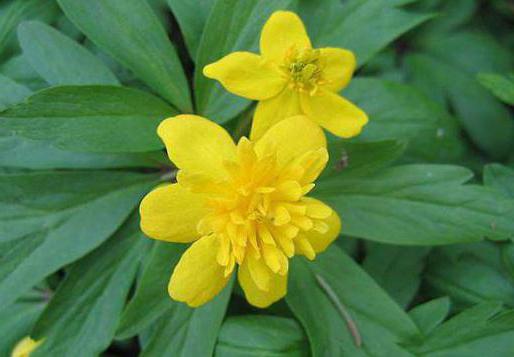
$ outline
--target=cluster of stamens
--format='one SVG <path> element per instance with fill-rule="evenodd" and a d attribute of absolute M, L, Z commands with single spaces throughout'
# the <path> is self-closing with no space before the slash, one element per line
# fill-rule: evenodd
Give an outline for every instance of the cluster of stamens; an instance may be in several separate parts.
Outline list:
<path fill-rule="evenodd" d="M 311 151 L 288 163 L 281 163 L 273 147 L 258 148 L 246 138 L 242 138 L 237 147 L 237 156 L 235 160 L 224 163 L 227 174 L 225 179 L 218 182 L 202 183 L 202 187 L 209 187 L 210 192 L 207 204 L 210 212 L 199 223 L 198 230 L 201 235 L 216 235 L 221 243 L 217 258 L 218 263 L 224 267 L 226 277 L 232 272 L 236 263 L 241 264 L 247 259 L 264 263 L 272 272 L 284 275 L 288 270 L 288 258 L 298 253 L 313 259 L 315 255 L 313 248 L 303 233 L 313 230 L 323 233 L 328 230 L 328 225 L 323 221 L 332 214 L 331 210 L 311 199 L 304 197 L 314 186 L 312 182 L 317 174 L 325 166 L 328 156 L 325 148 Z"/>
<path fill-rule="evenodd" d="M 285 55 L 284 63 L 282 67 L 283 70 L 289 78 L 289 84 L 290 88 L 299 91 L 305 91 L 312 95 L 316 93 L 318 86 L 326 82 L 323 76 L 323 65 L 319 50 L 313 49 L 305 49 L 299 50 L 294 46 L 289 48 Z"/>

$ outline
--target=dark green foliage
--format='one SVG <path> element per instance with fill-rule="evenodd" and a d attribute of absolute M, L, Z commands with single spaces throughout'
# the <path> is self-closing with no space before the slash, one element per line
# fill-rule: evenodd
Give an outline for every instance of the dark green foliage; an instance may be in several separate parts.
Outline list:
<path fill-rule="evenodd" d="M 9 356 L 15 344 L 27 335 L 45 341 L 31 356 L 104 356 L 333 357 L 474 357 L 514 355 L 514 44 L 512 40 L 514 13 L 510 1 L 440 0 L 6 0 L 0 3 L 0 335 L 0 356 Z M 348 140 L 327 135 L 330 160 L 312 194 L 332 206 L 342 216 L 342 236 L 313 262 L 299 256 L 291 260 L 287 298 L 262 311 L 248 305 L 235 277 L 215 299 L 196 310 L 170 299 L 167 290 L 170 275 L 188 245 L 153 241 L 141 234 L 137 206 L 144 195 L 156 186 L 176 175 L 155 129 L 163 119 L 182 113 L 197 113 L 225 126 L 235 138 L 247 133 L 255 104 L 233 95 L 201 73 L 204 66 L 235 50 L 257 52 L 260 30 L 272 12 L 289 9 L 301 16 L 315 47 L 344 47 L 357 54 L 357 77 L 340 93 L 365 110 L 371 120 L 358 137 Z"/>

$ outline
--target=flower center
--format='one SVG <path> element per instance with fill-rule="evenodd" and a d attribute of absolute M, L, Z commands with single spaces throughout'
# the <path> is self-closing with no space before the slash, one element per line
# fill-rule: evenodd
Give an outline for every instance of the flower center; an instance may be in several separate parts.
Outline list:
<path fill-rule="evenodd" d="M 321 65 L 319 50 L 308 49 L 298 50 L 294 47 L 291 47 L 286 53 L 284 63 L 282 67 L 283 69 L 288 75 L 290 79 L 290 88 L 300 91 L 307 91 L 312 94 L 317 90 L 319 84 L 323 83 L 322 74 L 322 63 Z"/>
<path fill-rule="evenodd" d="M 237 157 L 235 161 L 228 161 L 224 163 L 227 174 L 226 179 L 219 182 L 202 183 L 203 191 L 208 186 L 209 198 L 207 202 L 209 213 L 198 223 L 198 232 L 203 235 L 215 234 L 220 239 L 220 248 L 217 258 L 218 263 L 225 267 L 226 276 L 232 272 L 236 263 L 241 264 L 248 257 L 254 261 L 262 260 L 274 273 L 286 274 L 288 269 L 288 257 L 292 257 L 296 251 L 313 257 L 314 251 L 302 233 L 313 229 L 319 232 L 327 232 L 328 226 L 322 221 L 332 213 L 311 200 L 303 196 L 315 186 L 311 182 L 314 178 L 312 172 L 317 172 L 326 164 L 327 154 L 324 148 L 309 152 L 287 164 L 280 164 L 275 149 L 269 147 L 256 149 L 248 139 L 242 138 L 237 147 Z M 184 183 L 191 188 L 195 192 L 195 187 L 188 182 Z"/>

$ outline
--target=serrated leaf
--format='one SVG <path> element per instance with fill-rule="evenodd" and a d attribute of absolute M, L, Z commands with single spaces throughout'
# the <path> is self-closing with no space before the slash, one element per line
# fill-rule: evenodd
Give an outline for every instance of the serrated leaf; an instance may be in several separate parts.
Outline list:
<path fill-rule="evenodd" d="M 67 264 L 83 256 L 106 240 L 123 222 L 143 195 L 157 179 L 154 175 L 148 175 L 111 171 L 74 171 L 42 172 L 15 173 L 3 172 L 0 176 L 0 218 L 3 223 L 0 229 L 0 308 L 5 307 L 45 277 Z"/>
<path fill-rule="evenodd" d="M 215 356 L 220 357 L 247 357 L 259 355 L 282 357 L 307 357 L 309 348 L 307 340 L 300 325 L 293 319 L 275 316 L 263 315 L 245 315 L 229 317 L 225 320 L 219 333 L 218 341 L 216 345 Z"/>
<path fill-rule="evenodd" d="M 425 258 L 429 252 L 429 249 L 424 247 L 402 247 L 369 242 L 366 250 L 367 254 L 362 264 L 363 267 L 375 280 L 399 305 L 405 308 L 412 301 L 416 294 L 421 283 L 421 274 L 425 266 Z"/>
<path fill-rule="evenodd" d="M 211 356 L 214 350 L 219 330 L 223 321 L 232 290 L 233 280 L 232 278 L 225 288 L 214 299 L 198 308 L 194 309 L 189 307 L 183 303 L 173 302 L 171 310 L 166 313 L 153 325 L 148 338 L 148 343 L 145 345 L 141 354 L 142 357 L 157 357 L 170 355 L 183 357 L 196 356 Z"/>
<path fill-rule="evenodd" d="M 313 40 L 317 47 L 340 47 L 349 49 L 355 52 L 359 65 L 364 64 L 377 53 L 398 37 L 432 17 L 431 14 L 411 12 L 401 7 L 408 1 L 374 0 L 354 0 L 348 1 L 343 4 L 337 0 L 300 0 L 300 11 L 306 21 Z"/>
<path fill-rule="evenodd" d="M 409 347 L 415 355 L 421 355 L 430 357 L 455 356 L 480 357 L 485 355 L 492 356 L 507 357 L 511 355 L 514 348 L 514 310 L 509 310 L 501 313 L 501 305 L 490 303 L 478 305 L 459 314 L 443 324 L 432 333 L 428 337 L 421 345 Z"/>
<path fill-rule="evenodd" d="M 176 18 L 179 25 L 190 55 L 194 61 L 196 58 L 197 50 L 199 45 L 206 21 L 215 2 L 215 0 L 199 0 L 192 2 L 188 0 L 166 0 Z"/>
<path fill-rule="evenodd" d="M 68 18 L 91 40 L 99 47 L 122 64 L 131 70 L 141 79 L 168 101 L 184 112 L 191 112 L 192 108 L 187 80 L 176 52 L 161 24 L 146 1 L 134 0 L 111 0 L 107 2 L 100 0 L 89 0 L 85 2 L 81 0 L 57 0 Z"/>
<path fill-rule="evenodd" d="M 409 315 L 419 328 L 423 335 L 427 336 L 439 325 L 445 320 L 450 310 L 450 299 L 447 297 L 443 297 L 426 302 L 415 307 L 409 311 Z"/>
<path fill-rule="evenodd" d="M 499 240 L 512 239 L 514 230 L 514 200 L 507 199 L 494 190 L 476 185 L 463 185 L 473 176 L 470 171 L 461 167 L 446 165 L 405 165 L 385 169 L 368 177 L 344 179 L 344 174 L 319 181 L 315 195 L 338 211 L 345 225 L 344 233 L 351 236 L 387 243 L 401 245 L 435 245 L 479 241 L 486 237 L 490 239 Z"/>
<path fill-rule="evenodd" d="M 332 246 L 324 253 L 318 256 L 314 262 L 308 262 L 301 258 L 294 258 L 289 279 L 286 301 L 296 317 L 300 320 L 309 338 L 313 356 L 339 356 L 343 355 L 356 356 L 410 356 L 396 343 L 417 336 L 420 332 L 407 315 L 362 269 L 337 246 Z M 320 285 L 320 276 L 323 280 L 326 286 Z M 342 316 L 348 314 L 352 322 Z M 360 339 L 363 346 L 357 346 Z M 341 308 L 347 313 L 342 313 Z M 354 327 L 348 328 L 353 323 Z M 350 330 L 354 331 L 352 336 Z"/>
<path fill-rule="evenodd" d="M 256 52 L 262 26 L 275 10 L 285 9 L 293 0 L 277 0 L 273 1 L 253 0 L 216 0 L 205 25 L 204 31 L 197 52 L 194 82 L 196 105 L 199 113 L 217 122 L 222 123 L 234 117 L 251 103 L 247 100 L 229 93 L 213 80 L 205 77 L 202 72 L 204 66 L 218 60 L 234 51 L 251 51 Z"/>
<path fill-rule="evenodd" d="M 43 23 L 35 21 L 27 21 L 20 24 L 18 28 L 18 36 L 24 55 L 34 69 L 51 85 L 76 85 L 99 84 L 110 84 L 115 85 L 119 83 L 113 73 L 96 57 L 85 48 L 53 28 Z"/>
<path fill-rule="evenodd" d="M 121 312 L 141 258 L 145 252 L 149 243 L 140 232 L 137 215 L 132 215 L 128 222 L 105 243 L 71 266 L 65 279 L 61 284 L 50 302 L 38 320 L 30 336 L 37 340 L 44 339 L 44 343 L 38 347 L 33 356 L 65 355 L 84 356 L 98 355 L 109 346 L 114 335 Z"/>
<path fill-rule="evenodd" d="M 63 86 L 40 91 L 32 96 L 24 103 L 0 113 L 0 129 L 11 130 L 17 135 L 50 143 L 59 148 L 73 151 L 114 153 L 121 152 L 143 152 L 161 149 L 163 145 L 156 133 L 156 129 L 161 120 L 175 114 L 174 110 L 160 99 L 148 93 L 124 87 L 110 86 Z"/>

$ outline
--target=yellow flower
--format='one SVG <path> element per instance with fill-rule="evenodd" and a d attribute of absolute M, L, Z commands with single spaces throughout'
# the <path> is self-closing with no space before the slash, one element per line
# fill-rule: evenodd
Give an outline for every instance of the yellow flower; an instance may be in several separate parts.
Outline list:
<path fill-rule="evenodd" d="M 169 242 L 193 243 L 182 256 L 171 277 L 168 288 L 170 296 L 193 307 L 199 306 L 210 300 L 224 288 L 237 265 L 239 281 L 249 303 L 259 307 L 265 307 L 286 295 L 288 258 L 300 254 L 312 259 L 336 238 L 340 230 L 340 221 L 337 214 L 322 202 L 305 196 L 314 186 L 313 182 L 324 168 L 328 159 L 324 134 L 318 126 L 302 115 L 285 119 L 270 129 L 258 141 L 251 141 L 244 137 L 236 145 L 224 129 L 211 121 L 195 115 L 180 115 L 164 120 L 159 126 L 158 133 L 166 145 L 169 157 L 179 169 L 176 183 L 158 187 L 143 199 L 140 208 L 142 230 L 148 237 Z"/>
<path fill-rule="evenodd" d="M 248 52 L 234 52 L 215 62 L 204 67 L 203 72 L 205 76 L 219 81 L 228 91 L 246 98 L 259 101 L 253 121 L 251 138 L 256 139 L 262 136 L 266 130 L 280 120 L 295 115 L 305 115 L 335 135 L 346 138 L 358 135 L 368 120 L 367 115 L 360 109 L 337 93 L 349 83 L 356 66 L 356 61 L 352 52 L 344 49 L 336 48 L 313 49 L 301 19 L 295 13 L 284 11 L 277 11 L 269 19 L 263 27 L 260 39 L 260 55 Z"/>
<path fill-rule="evenodd" d="M 23 338 L 23 339 L 19 341 L 13 350 L 11 356 L 14 357 L 27 357 L 43 342 L 41 341 L 37 341 L 33 340 L 30 336 L 27 336 Z"/>

